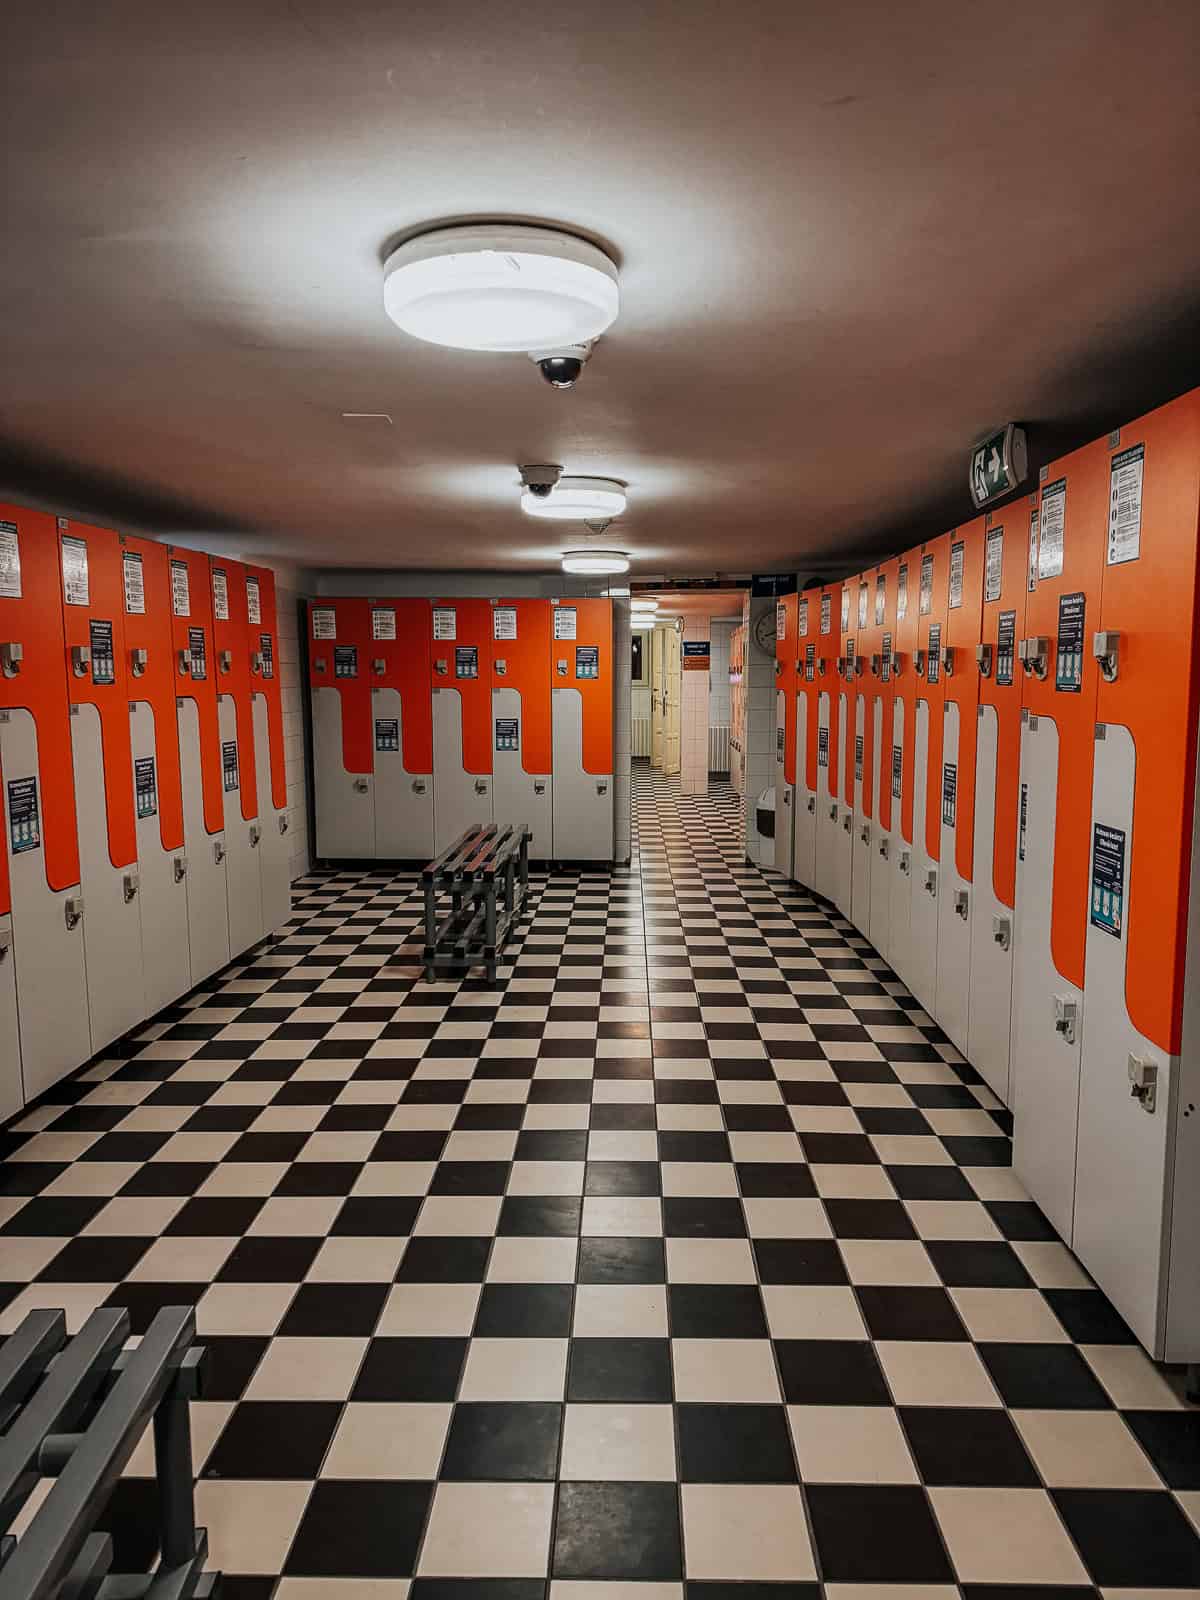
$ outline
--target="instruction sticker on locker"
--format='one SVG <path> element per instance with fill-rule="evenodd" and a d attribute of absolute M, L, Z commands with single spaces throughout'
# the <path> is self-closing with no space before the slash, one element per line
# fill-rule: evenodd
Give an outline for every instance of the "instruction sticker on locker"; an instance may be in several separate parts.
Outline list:
<path fill-rule="evenodd" d="M 115 666 L 113 632 L 113 622 L 93 618 L 89 623 L 89 638 L 91 653 L 91 674 L 93 683 L 97 685 L 111 685 L 115 683 Z"/>
<path fill-rule="evenodd" d="M 882 636 L 881 661 L 881 681 L 886 683 L 890 681 L 893 636 L 889 631 Z"/>
<path fill-rule="evenodd" d="M 1015 655 L 1016 611 L 1006 611 L 998 615 L 995 674 L 995 680 L 998 686 L 1012 686 L 1013 680 Z"/>
<path fill-rule="evenodd" d="M 1107 557 L 1107 565 L 1119 564 L 1137 559 L 1140 554 L 1140 535 L 1142 503 L 1144 456 L 1144 444 L 1139 444 L 1113 456 L 1110 463 L 1110 494 Z"/>
<path fill-rule="evenodd" d="M 462 646 L 455 649 L 455 678 L 460 679 L 478 679 L 478 646 Z"/>
<path fill-rule="evenodd" d="M 786 607 L 781 601 L 776 608 L 776 642 L 786 640 Z"/>
<path fill-rule="evenodd" d="M 519 723 L 517 718 L 495 718 L 495 750 L 500 751 L 517 751 L 519 747 Z"/>
<path fill-rule="evenodd" d="M 930 613 L 932 606 L 934 560 L 933 552 L 922 556 L 920 569 L 919 590 L 919 615 L 926 615 Z"/>
<path fill-rule="evenodd" d="M 261 597 L 259 580 L 255 577 L 247 575 L 246 580 L 246 591 L 248 622 L 252 625 L 261 625 Z"/>
<path fill-rule="evenodd" d="M 831 602 L 832 598 L 828 593 L 821 596 L 820 621 L 820 635 L 828 635 L 831 631 Z"/>
<path fill-rule="evenodd" d="M 1018 849 L 1018 861 L 1024 861 L 1026 856 L 1027 809 L 1028 801 L 1028 784 L 1022 783 L 1020 787 Z"/>
<path fill-rule="evenodd" d="M 239 790 L 239 776 L 238 753 L 236 741 L 227 741 L 222 743 L 222 760 L 223 788 L 225 792 L 233 792 Z"/>
<path fill-rule="evenodd" d="M 14 855 L 40 848 L 41 842 L 37 778 L 30 777 L 9 781 L 7 786 L 11 850 Z"/>
<path fill-rule="evenodd" d="M 897 621 L 903 621 L 907 615 L 908 595 L 908 567 L 906 563 L 900 565 L 898 570 L 897 589 Z"/>
<path fill-rule="evenodd" d="M 173 614 L 178 617 L 186 618 L 190 616 L 190 578 L 189 569 L 185 560 L 171 559 L 170 564 L 170 574 Z"/>
<path fill-rule="evenodd" d="M 433 629 L 433 637 L 435 641 L 452 641 L 456 639 L 457 633 L 457 612 L 455 607 L 434 607 L 432 615 Z"/>
<path fill-rule="evenodd" d="M 848 632 L 850 615 L 850 592 L 849 587 L 844 585 L 841 592 L 840 628 L 842 633 Z"/>
<path fill-rule="evenodd" d="M 811 682 L 815 680 L 815 645 L 810 643 L 805 646 L 804 666 L 805 680 Z"/>
<path fill-rule="evenodd" d="M 228 586 L 227 572 L 220 568 L 213 568 L 211 572 L 211 582 L 214 616 L 217 621 L 230 621 Z"/>
<path fill-rule="evenodd" d="M 260 637 L 260 651 L 262 658 L 262 676 L 267 679 L 272 679 L 274 674 L 273 638 L 269 633 L 262 633 Z"/>
<path fill-rule="evenodd" d="M 1126 847 L 1126 834 L 1123 830 L 1100 824 L 1094 824 L 1093 836 L 1090 923 L 1095 927 L 1118 939 L 1122 938 Z"/>
<path fill-rule="evenodd" d="M 556 606 L 554 610 L 554 639 L 559 640 L 574 640 L 577 636 L 577 609 L 572 606 Z"/>
<path fill-rule="evenodd" d="M 853 677 L 855 668 L 856 653 L 855 640 L 852 638 L 848 638 L 846 644 L 846 648 L 845 657 L 847 676 Z"/>
<path fill-rule="evenodd" d="M 876 578 L 875 593 L 874 622 L 876 626 L 882 626 L 886 613 L 886 579 L 884 573 L 879 573 Z"/>
<path fill-rule="evenodd" d="M 957 768 L 955 764 L 945 763 L 943 767 L 942 811 L 942 822 L 944 826 L 954 827 L 956 823 Z"/>
<path fill-rule="evenodd" d="M 157 797 L 157 783 L 155 761 L 153 757 L 135 758 L 134 767 L 135 799 L 136 813 L 138 820 L 156 815 L 158 810 Z"/>
<path fill-rule="evenodd" d="M 829 729 L 821 726 L 818 730 L 818 766 L 822 768 L 828 768 L 829 762 Z"/>
<path fill-rule="evenodd" d="M 599 646 L 576 646 L 576 654 L 575 675 L 577 679 L 599 679 Z M 694 656 L 696 652 L 694 648 L 690 651 L 685 643 L 684 650 L 688 655 Z M 707 642 L 704 647 L 704 653 L 707 658 L 708 648 Z"/>
<path fill-rule="evenodd" d="M 901 799 L 902 789 L 903 752 L 901 745 L 893 745 L 892 752 L 891 785 L 892 798 Z"/>
<path fill-rule="evenodd" d="M 1082 592 L 1060 596 L 1058 611 L 1057 651 L 1055 687 L 1058 692 L 1080 693 L 1082 681 L 1086 597 Z"/>
<path fill-rule="evenodd" d="M 22 593 L 18 526 L 10 521 L 0 521 L 0 598 L 21 598 Z"/>
<path fill-rule="evenodd" d="M 949 575 L 949 588 L 948 609 L 961 608 L 963 602 L 965 563 L 965 543 L 960 541 L 952 544 L 950 552 Z"/>
<path fill-rule="evenodd" d="M 374 722 L 375 738 L 375 751 L 380 752 L 398 752 L 400 747 L 399 742 L 399 720 L 376 718 Z"/>
<path fill-rule="evenodd" d="M 513 607 L 498 607 L 493 609 L 493 640 L 514 640 L 518 638 L 517 623 L 517 609 Z"/>
<path fill-rule="evenodd" d="M 1039 514 L 1036 506 L 1030 513 L 1029 548 L 1028 579 L 1028 589 L 1031 593 L 1036 589 L 1038 578 L 1039 544 Z"/>
<path fill-rule="evenodd" d="M 864 749 L 864 736 L 856 734 L 855 741 L 855 780 L 861 780 L 863 775 Z"/>
<path fill-rule="evenodd" d="M 394 641 L 397 637 L 397 627 L 396 610 L 392 607 L 372 607 L 371 615 L 372 639 L 379 641 Z"/>
<path fill-rule="evenodd" d="M 940 679 L 941 657 L 941 625 L 936 623 L 931 625 L 929 631 L 926 661 L 926 681 L 931 686 L 937 684 Z"/>
<path fill-rule="evenodd" d="M 985 575 L 984 598 L 986 604 L 1000 599 L 1002 587 L 1004 530 L 1001 524 L 987 530 L 985 538 Z"/>
<path fill-rule="evenodd" d="M 798 603 L 798 639 L 807 637 L 809 629 L 808 600 L 800 599 Z"/>
<path fill-rule="evenodd" d="M 125 614 L 145 614 L 145 594 L 143 561 L 139 553 L 125 550 L 122 556 Z"/>
<path fill-rule="evenodd" d="M 358 653 L 357 646 L 335 645 L 334 652 L 334 678 L 351 679 L 358 677 Z"/>
<path fill-rule="evenodd" d="M 70 605 L 86 605 L 90 604 L 88 554 L 86 542 L 79 538 L 63 534 L 61 538 L 61 559 L 65 602 Z"/>
<path fill-rule="evenodd" d="M 784 758 L 785 740 L 785 731 L 783 727 L 777 727 L 776 732 L 776 755 L 777 763 L 782 763 Z"/>
<path fill-rule="evenodd" d="M 1062 575 L 1064 559 L 1065 504 L 1067 489 L 1066 479 L 1059 479 L 1043 488 L 1041 495 L 1041 512 L 1038 532 L 1037 577 L 1042 580 Z"/>
<path fill-rule="evenodd" d="M 332 608 L 314 608 L 311 614 L 312 632 L 312 639 L 326 641 L 336 639 L 336 611 Z"/>
<path fill-rule="evenodd" d="M 188 651 L 190 667 L 190 676 L 195 680 L 204 680 L 207 676 L 205 635 L 202 628 L 188 628 Z"/>

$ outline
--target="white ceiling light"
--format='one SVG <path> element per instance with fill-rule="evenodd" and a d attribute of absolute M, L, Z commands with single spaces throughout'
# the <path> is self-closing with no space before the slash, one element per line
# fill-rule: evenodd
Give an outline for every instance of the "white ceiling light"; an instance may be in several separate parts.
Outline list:
<path fill-rule="evenodd" d="M 655 619 L 647 615 L 635 615 L 631 617 L 631 629 L 635 631 L 650 631 L 654 628 Z"/>
<path fill-rule="evenodd" d="M 652 614 L 658 611 L 660 602 L 656 599 L 646 598 L 633 598 L 630 603 L 632 612 L 636 614 Z"/>
<path fill-rule="evenodd" d="M 626 506 L 625 489 L 619 482 L 604 478 L 561 476 L 548 494 L 537 495 L 526 488 L 521 497 L 521 508 L 532 516 L 555 520 L 604 521 L 621 514 Z"/>
<path fill-rule="evenodd" d="M 614 322 L 620 305 L 616 268 L 602 251 L 585 241 L 549 228 L 488 224 L 440 229 L 414 238 L 395 249 L 385 264 L 384 300 L 387 313 L 404 331 L 420 339 L 453 348 L 499 352 L 522 352 L 594 340 Z"/>
<path fill-rule="evenodd" d="M 628 571 L 630 564 L 628 556 L 623 552 L 598 549 L 581 549 L 564 553 L 562 560 L 562 571 L 570 574 L 596 576 L 618 574 Z"/>

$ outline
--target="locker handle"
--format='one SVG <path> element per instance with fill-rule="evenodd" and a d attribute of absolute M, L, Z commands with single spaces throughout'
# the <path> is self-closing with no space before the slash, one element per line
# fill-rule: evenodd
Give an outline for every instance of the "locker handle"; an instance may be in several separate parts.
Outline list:
<path fill-rule="evenodd" d="M 1112 631 L 1096 632 L 1093 637 L 1093 654 L 1100 666 L 1101 673 L 1105 682 L 1111 683 L 1117 680 L 1119 673 L 1119 649 L 1120 633 Z"/>
<path fill-rule="evenodd" d="M 262 836 L 261 827 L 257 824 L 251 824 L 249 831 L 249 843 L 252 848 L 256 848 L 259 844 Z"/>
<path fill-rule="evenodd" d="M 1130 1054 L 1128 1058 L 1128 1071 L 1131 1098 L 1137 1099 L 1144 1111 L 1153 1115 L 1156 1108 L 1158 1065 L 1155 1061 Z"/>
<path fill-rule="evenodd" d="M 264 667 L 264 657 L 262 651 L 256 651 L 251 653 L 250 660 L 250 668 L 252 673 L 258 675 L 262 674 Z"/>
<path fill-rule="evenodd" d="M 131 649 L 130 656 L 131 673 L 136 679 L 144 676 L 148 664 L 149 654 L 148 650 L 142 646 Z"/>
<path fill-rule="evenodd" d="M 290 818 L 284 814 L 280 814 L 278 818 L 278 826 L 280 835 L 284 835 L 289 831 L 290 825 Z"/>
<path fill-rule="evenodd" d="M 219 840 L 214 842 L 213 849 L 214 863 L 218 865 L 222 864 L 226 857 L 225 845 Z"/>
<path fill-rule="evenodd" d="M 852 813 L 848 812 L 843 817 L 843 829 L 848 835 L 851 832 L 853 820 Z"/>
<path fill-rule="evenodd" d="M 969 918 L 969 899 L 967 890 L 959 890 L 955 892 L 954 907 L 955 914 L 965 921 Z"/>
<path fill-rule="evenodd" d="M 886 837 L 880 839 L 878 849 L 878 853 L 881 859 L 887 860 L 889 853 L 889 843 Z"/>
<path fill-rule="evenodd" d="M 10 952 L 11 942 L 6 936 L 0 944 L 0 965 L 6 960 Z"/>
<path fill-rule="evenodd" d="M 910 875 L 911 871 L 911 853 L 907 851 L 902 851 L 900 855 L 899 864 L 899 870 L 904 875 Z"/>
<path fill-rule="evenodd" d="M 535 780 L 533 786 L 534 794 L 540 796 L 545 794 L 546 790 L 546 784 L 544 780 Z"/>
<path fill-rule="evenodd" d="M 412 784 L 412 791 L 418 795 L 425 794 L 427 787 L 425 779 L 421 778 L 416 778 Z"/>
<path fill-rule="evenodd" d="M 1054 996 L 1055 1016 L 1055 1031 L 1069 1044 L 1073 1044 L 1076 1038 L 1077 1002 L 1069 997 Z"/>
<path fill-rule="evenodd" d="M 230 674 L 232 667 L 232 662 L 233 658 L 232 651 L 226 650 L 221 650 L 218 656 L 219 669 L 222 674 Z"/>
<path fill-rule="evenodd" d="M 936 870 L 928 870 L 926 873 L 924 886 L 926 891 L 932 898 L 936 898 L 937 890 L 937 874 Z"/>
<path fill-rule="evenodd" d="M 924 676 L 926 664 L 926 649 L 917 649 L 914 653 L 914 671 L 919 676 Z"/>
<path fill-rule="evenodd" d="M 865 658 L 860 655 L 855 657 L 853 664 L 853 676 L 858 677 L 863 676 L 865 669 Z"/>
<path fill-rule="evenodd" d="M 954 672 L 955 656 L 955 650 L 953 646 L 944 646 L 942 653 L 942 664 L 946 676 L 953 676 Z"/>
<path fill-rule="evenodd" d="M 64 905 L 64 918 L 67 929 L 72 931 L 82 919 L 84 912 L 84 899 L 80 896 L 66 898 Z"/>
<path fill-rule="evenodd" d="M 872 676 L 877 677 L 880 675 L 881 663 L 881 655 L 877 653 L 873 653 L 870 658 L 870 663 Z"/>
<path fill-rule="evenodd" d="M 992 934 L 994 942 L 1003 950 L 1007 951 L 1011 944 L 1011 920 L 1001 916 L 993 916 L 992 923 Z"/>
<path fill-rule="evenodd" d="M 19 674 L 23 657 L 23 643 L 16 641 L 0 642 L 0 670 L 5 678 L 12 678 Z"/>
<path fill-rule="evenodd" d="M 180 883 L 185 879 L 187 872 L 187 860 L 186 856 L 175 856 L 173 864 L 175 882 Z"/>
<path fill-rule="evenodd" d="M 180 676 L 186 677 L 190 675 L 191 669 L 191 660 L 189 651 L 185 649 L 180 649 L 178 653 L 178 666 Z"/>
<path fill-rule="evenodd" d="M 838 810 L 836 803 L 830 806 L 829 815 L 829 820 L 836 823 Z"/>
<path fill-rule="evenodd" d="M 893 651 L 890 658 L 890 663 L 892 675 L 897 678 L 902 675 L 905 658 L 903 652 Z"/>
<path fill-rule="evenodd" d="M 89 646 L 76 645 L 71 647 L 71 666 L 73 675 L 78 678 L 84 678 L 88 676 L 91 664 L 91 650 Z"/>
<path fill-rule="evenodd" d="M 355 793 L 364 794 L 368 792 L 369 788 L 368 780 L 364 777 L 360 777 L 355 779 L 353 786 Z"/>
<path fill-rule="evenodd" d="M 480 779 L 476 779 L 474 786 L 475 793 L 482 796 L 488 792 L 486 780 Z"/>
<path fill-rule="evenodd" d="M 126 904 L 131 903 L 137 895 L 139 887 L 139 881 L 137 873 L 130 872 L 123 875 L 123 896 Z"/>
<path fill-rule="evenodd" d="M 816 800 L 814 795 L 810 795 L 807 800 L 807 810 L 810 814 L 815 813 Z"/>
<path fill-rule="evenodd" d="M 992 672 L 993 658 L 993 646 L 989 643 L 984 643 L 976 646 L 976 659 L 981 677 L 990 678 Z"/>
<path fill-rule="evenodd" d="M 860 831 L 860 841 L 866 845 L 870 845 L 870 828 L 868 824 L 864 824 Z"/>
<path fill-rule="evenodd" d="M 1050 640 L 1045 635 L 1021 639 L 1019 646 L 1019 658 L 1026 674 L 1042 679 L 1046 679 Z"/>
<path fill-rule="evenodd" d="M 608 784 L 606 779 L 602 781 L 598 781 L 596 785 L 596 792 L 601 795 L 607 794 L 608 790 Z"/>
<path fill-rule="evenodd" d="M 375 673 L 380 676 L 384 675 L 386 671 L 386 661 L 381 658 L 374 658 L 372 661 L 372 668 Z"/>

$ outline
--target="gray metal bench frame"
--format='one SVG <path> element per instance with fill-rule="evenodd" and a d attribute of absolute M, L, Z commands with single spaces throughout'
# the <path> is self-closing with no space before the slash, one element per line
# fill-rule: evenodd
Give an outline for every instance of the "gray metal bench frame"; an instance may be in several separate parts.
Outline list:
<path fill-rule="evenodd" d="M 523 910 L 528 892 L 528 851 L 531 831 L 526 825 L 489 825 L 470 827 L 458 841 L 423 869 L 425 943 L 422 957 L 426 981 L 434 981 L 438 974 L 460 975 L 464 969 L 484 965 L 489 981 L 495 982 L 498 957 Z"/>

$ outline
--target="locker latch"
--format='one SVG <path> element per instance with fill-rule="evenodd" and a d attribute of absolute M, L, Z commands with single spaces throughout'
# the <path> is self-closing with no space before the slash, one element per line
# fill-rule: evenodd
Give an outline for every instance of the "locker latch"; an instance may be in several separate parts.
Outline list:
<path fill-rule="evenodd" d="M 359 777 L 355 779 L 353 786 L 355 793 L 364 794 L 369 791 L 369 785 L 368 780 L 364 777 Z"/>
<path fill-rule="evenodd" d="M 776 658 L 774 665 L 774 674 L 777 678 L 782 675 L 784 668 L 784 664 L 780 659 Z"/>
<path fill-rule="evenodd" d="M 881 837 L 878 848 L 878 853 L 881 859 L 887 861 L 889 854 L 889 840 L 885 837 Z"/>
<path fill-rule="evenodd" d="M 136 679 L 144 676 L 148 663 L 148 650 L 143 647 L 136 647 L 131 650 L 130 656 L 131 672 Z"/>
<path fill-rule="evenodd" d="M 383 676 L 386 671 L 386 661 L 382 658 L 376 658 L 372 660 L 372 669 L 376 675 Z"/>
<path fill-rule="evenodd" d="M 538 796 L 544 795 L 546 791 L 546 784 L 544 780 L 539 780 L 535 779 L 533 786 L 534 794 Z"/>
<path fill-rule="evenodd" d="M 419 795 L 425 794 L 427 788 L 425 778 L 415 778 L 412 784 L 412 791 Z"/>
<path fill-rule="evenodd" d="M 849 835 L 852 829 L 853 817 L 851 812 L 847 811 L 843 817 L 843 830 Z"/>
<path fill-rule="evenodd" d="M 993 646 L 989 643 L 983 643 L 976 646 L 976 659 L 980 675 L 986 678 L 991 677 L 993 661 Z"/>
<path fill-rule="evenodd" d="M 71 665 L 73 675 L 78 678 L 84 678 L 88 676 L 91 663 L 91 650 L 89 646 L 76 645 L 71 647 Z"/>
<path fill-rule="evenodd" d="M 914 670 L 918 676 L 924 676 L 925 672 L 926 654 L 926 649 L 917 649 L 914 653 Z"/>
<path fill-rule="evenodd" d="M 860 677 L 864 674 L 866 665 L 865 658 L 859 654 L 854 659 L 852 670 L 853 676 Z"/>
<path fill-rule="evenodd" d="M 944 672 L 947 677 L 952 676 L 954 672 L 955 654 L 955 648 L 952 646 L 944 646 L 942 653 L 942 664 Z"/>
<path fill-rule="evenodd" d="M 232 652 L 228 650 L 223 650 L 218 653 L 218 659 L 219 669 L 222 674 L 230 674 L 232 667 Z"/>
<path fill-rule="evenodd" d="M 821 676 L 825 676 L 827 671 L 827 661 L 822 657 L 817 663 L 818 673 Z"/>
<path fill-rule="evenodd" d="M 485 779 L 476 779 L 474 786 L 474 790 L 477 795 L 485 795 L 489 790 Z"/>
<path fill-rule="evenodd" d="M 954 897 L 954 903 L 953 907 L 955 914 L 965 921 L 968 919 L 969 909 L 969 901 L 968 890 L 956 890 Z"/>
<path fill-rule="evenodd" d="M 869 824 L 865 824 L 861 827 L 860 834 L 860 841 L 865 845 L 870 845 L 870 829 Z"/>
<path fill-rule="evenodd" d="M 180 883 L 185 879 L 187 872 L 187 856 L 179 855 L 174 858 L 173 864 L 174 878 L 175 883 Z"/>
<path fill-rule="evenodd" d="M 1144 1111 L 1153 1115 L 1156 1107 L 1156 1099 L 1158 1066 L 1156 1062 L 1130 1054 L 1128 1058 L 1128 1072 L 1131 1096 L 1139 1101 Z"/>
<path fill-rule="evenodd" d="M 1093 655 L 1099 663 L 1102 676 L 1106 682 L 1115 682 L 1119 671 L 1119 647 L 1120 633 L 1112 631 L 1096 632 L 1093 637 Z"/>
<path fill-rule="evenodd" d="M 281 836 L 286 834 L 290 828 L 290 819 L 288 815 L 281 813 L 278 817 L 278 828 Z"/>
<path fill-rule="evenodd" d="M 846 670 L 847 660 L 845 656 L 838 656 L 836 659 L 836 665 L 837 673 L 840 677 L 846 675 Z"/>
<path fill-rule="evenodd" d="M 213 855 L 215 864 L 219 865 L 223 863 L 227 854 L 222 840 L 216 840 L 213 845 Z"/>
<path fill-rule="evenodd" d="M 129 904 L 136 898 L 139 887 L 139 880 L 137 872 L 131 872 L 123 875 L 123 895 L 125 903 Z"/>
<path fill-rule="evenodd" d="M 995 915 L 992 919 L 992 936 L 994 941 L 1002 950 L 1007 951 L 1011 944 L 1011 920 L 1003 916 Z"/>
<path fill-rule="evenodd" d="M 316 657 L 313 662 L 314 669 L 317 673 L 324 674 L 327 672 L 327 659 L 323 657 Z"/>
<path fill-rule="evenodd" d="M 262 833 L 260 825 L 256 824 L 251 824 L 248 837 L 251 848 L 256 848 L 259 844 L 261 839 Z"/>
<path fill-rule="evenodd" d="M 507 663 L 505 658 L 496 658 L 493 664 L 496 675 L 504 677 L 507 673 Z"/>
<path fill-rule="evenodd" d="M 905 658 L 903 652 L 893 651 L 890 658 L 892 675 L 897 678 L 901 676 L 903 671 Z"/>
<path fill-rule="evenodd" d="M 879 653 L 873 653 L 870 658 L 870 665 L 872 677 L 880 677 L 882 657 Z"/>
<path fill-rule="evenodd" d="M 838 814 L 838 808 L 836 803 L 830 805 L 829 816 L 829 820 L 836 823 Z"/>
<path fill-rule="evenodd" d="M 911 852 L 902 850 L 900 855 L 899 864 L 899 870 L 904 875 L 910 875 L 911 869 Z"/>
<path fill-rule="evenodd" d="M 181 648 L 178 652 L 178 668 L 180 676 L 190 676 L 191 668 L 191 660 L 190 651 Z"/>
<path fill-rule="evenodd" d="M 791 803 L 791 790 L 785 788 L 783 792 L 783 805 L 790 807 Z"/>
<path fill-rule="evenodd" d="M 934 869 L 926 870 L 924 888 L 931 898 L 936 898 L 937 892 L 937 871 Z"/>
<path fill-rule="evenodd" d="M 0 670 L 4 677 L 11 678 L 19 674 L 23 657 L 23 643 L 16 641 L 0 643 Z"/>
<path fill-rule="evenodd" d="M 0 964 L 3 964 L 10 952 L 11 946 L 11 939 L 8 934 L 4 933 L 0 935 Z"/>
<path fill-rule="evenodd" d="M 445 658 L 437 658 L 434 662 L 434 670 L 437 675 L 444 676 L 448 676 L 448 660 Z"/>
<path fill-rule="evenodd" d="M 608 785 L 607 780 L 597 781 L 596 788 L 597 794 L 602 795 L 607 794 L 608 790 Z"/>
<path fill-rule="evenodd" d="M 68 930 L 74 929 L 82 919 L 84 912 L 84 901 L 81 896 L 67 897 L 64 903 L 64 920 Z"/>
<path fill-rule="evenodd" d="M 567 661 L 564 659 L 558 659 L 556 662 L 556 671 L 559 676 L 567 677 Z"/>
<path fill-rule="evenodd" d="M 815 813 L 816 799 L 815 795 L 809 795 L 807 802 L 807 811 L 811 814 Z"/>
<path fill-rule="evenodd" d="M 1043 635 L 1022 639 L 1019 644 L 1019 658 L 1025 673 L 1043 680 L 1046 676 L 1049 651 L 1049 639 Z"/>
<path fill-rule="evenodd" d="M 250 666 L 252 674 L 261 675 L 263 671 L 264 662 L 264 658 L 261 651 L 253 651 L 250 656 Z"/>
<path fill-rule="evenodd" d="M 1072 998 L 1056 995 L 1054 999 L 1055 1015 L 1055 1031 L 1060 1034 L 1066 1043 L 1073 1044 L 1076 1038 L 1077 1002 Z"/>

